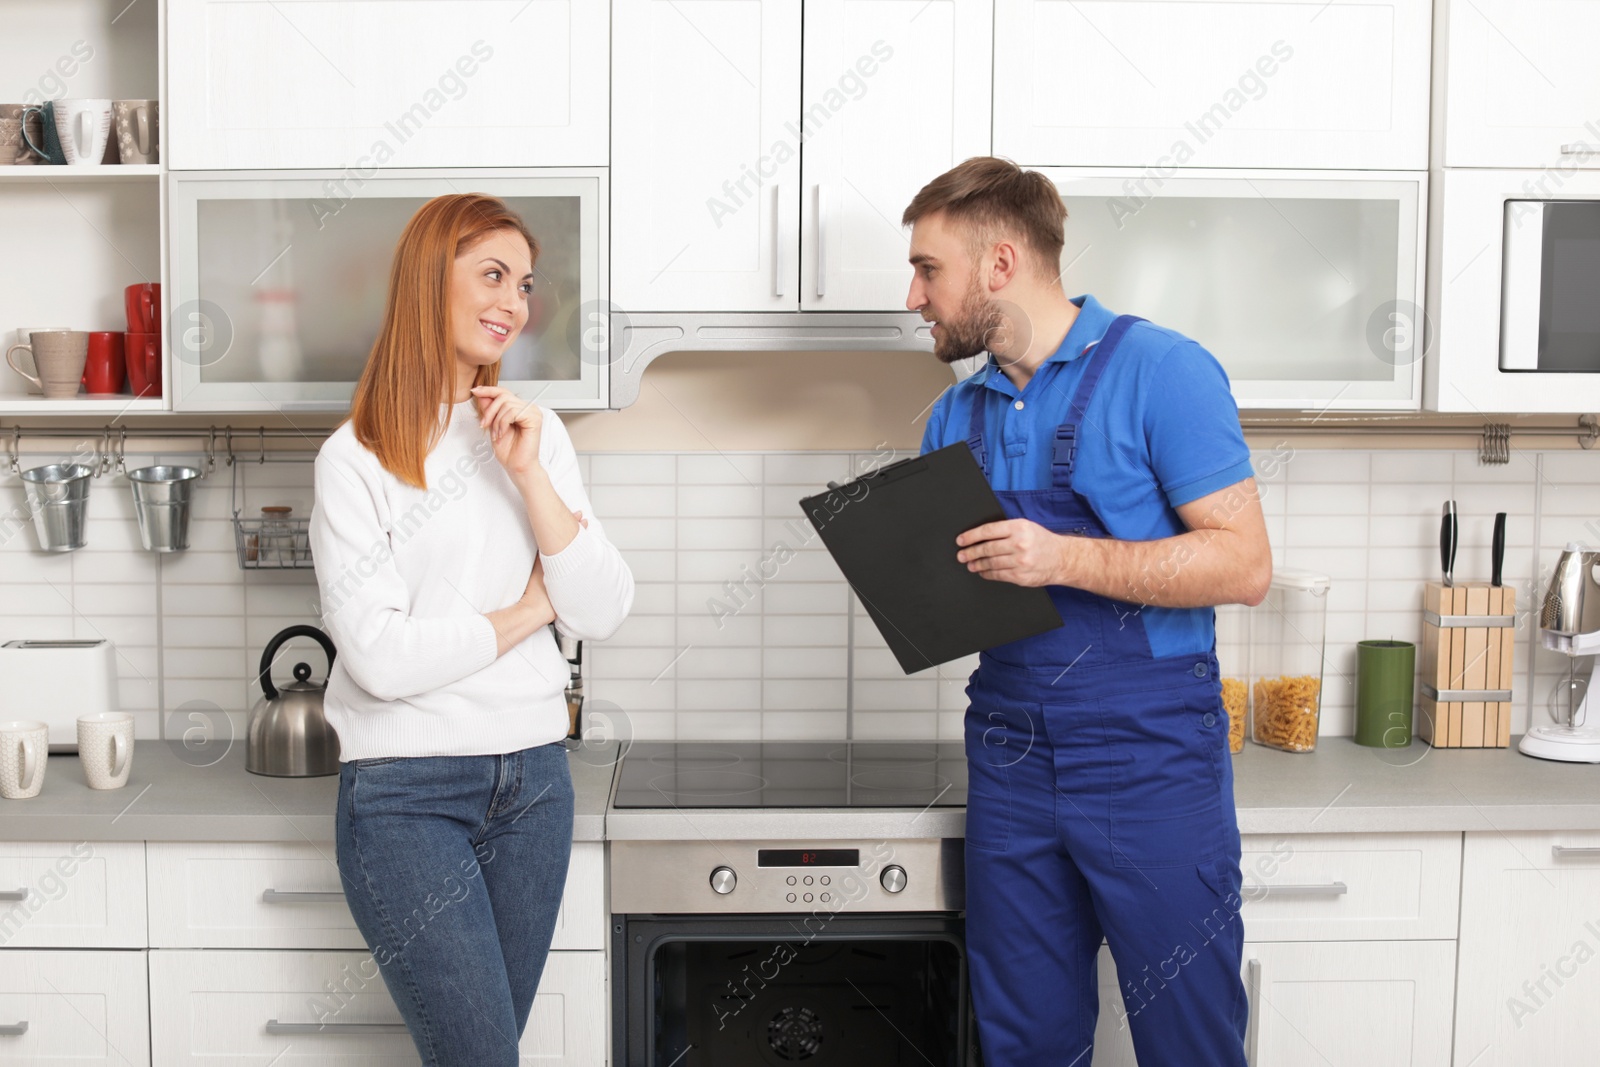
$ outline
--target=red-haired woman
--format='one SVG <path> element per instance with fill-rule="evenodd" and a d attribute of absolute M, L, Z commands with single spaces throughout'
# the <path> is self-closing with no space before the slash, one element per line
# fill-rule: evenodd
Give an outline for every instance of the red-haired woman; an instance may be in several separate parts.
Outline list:
<path fill-rule="evenodd" d="M 311 534 L 324 623 L 338 651 L 325 696 L 326 716 L 341 740 L 336 855 L 347 901 L 425 1064 L 513 1065 L 552 937 L 570 852 L 574 797 L 562 743 L 569 720 L 563 691 L 570 673 L 547 624 L 579 638 L 601 639 L 616 631 L 632 605 L 633 576 L 591 512 L 568 433 L 555 415 L 497 386 L 501 357 L 526 322 L 538 244 L 518 216 L 495 198 L 467 193 L 430 200 L 409 222 L 396 247 L 382 326 L 345 421 L 330 435 L 316 459 Z"/>

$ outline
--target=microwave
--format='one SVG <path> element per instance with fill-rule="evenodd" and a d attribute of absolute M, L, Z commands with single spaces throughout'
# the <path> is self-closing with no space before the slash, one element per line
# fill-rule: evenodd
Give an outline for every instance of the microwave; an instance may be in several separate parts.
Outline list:
<path fill-rule="evenodd" d="M 1600 373 L 1600 200 L 1505 200 L 1499 366 L 1503 372 Z"/>

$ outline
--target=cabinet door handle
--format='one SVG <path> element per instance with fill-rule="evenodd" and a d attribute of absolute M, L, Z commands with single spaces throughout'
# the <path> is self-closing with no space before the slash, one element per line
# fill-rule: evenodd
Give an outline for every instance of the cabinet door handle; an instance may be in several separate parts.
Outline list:
<path fill-rule="evenodd" d="M 270 888 L 263 891 L 262 900 L 267 903 L 278 903 L 282 904 L 335 902 L 344 903 L 346 898 L 342 891 L 283 891 Z"/>
<path fill-rule="evenodd" d="M 774 274 L 774 296 L 782 298 L 785 294 L 784 271 L 784 232 L 782 216 L 782 183 L 775 183 L 773 187 L 774 193 L 773 216 L 773 252 Z"/>
<path fill-rule="evenodd" d="M 1246 1038 L 1246 1060 L 1248 1067 L 1258 1067 L 1258 1054 L 1260 1030 L 1261 985 L 1262 969 L 1260 959 L 1253 958 L 1247 961 L 1246 972 L 1248 1015 Z"/>
<path fill-rule="evenodd" d="M 1560 146 L 1561 155 L 1569 155 L 1586 154 L 1594 151 L 1587 143 L 1569 143 Z"/>
<path fill-rule="evenodd" d="M 24 887 L 13 890 L 0 890 L 0 901 L 12 902 L 15 901 L 23 901 L 27 899 L 29 892 L 28 888 Z"/>
<path fill-rule="evenodd" d="M 1343 895 L 1348 892 L 1348 885 L 1341 881 L 1322 884 L 1268 884 L 1263 886 L 1262 897 L 1269 897 L 1273 895 L 1319 896 L 1334 896 Z"/>
<path fill-rule="evenodd" d="M 826 256 L 826 245 L 825 194 L 823 185 L 819 183 L 816 188 L 817 246 L 817 264 L 816 295 L 820 297 L 825 295 L 825 289 L 827 273 Z"/>
<path fill-rule="evenodd" d="M 1553 845 L 1552 854 L 1555 859 L 1559 859 L 1567 855 L 1581 856 L 1588 855 L 1600 855 L 1600 846 L 1571 846 Z"/>
<path fill-rule="evenodd" d="M 29 1024 L 27 1020 L 22 1020 L 13 1024 L 0 1024 L 0 1036 L 20 1036 L 27 1032 Z"/>
<path fill-rule="evenodd" d="M 266 1021 L 266 1031 L 270 1034 L 323 1034 L 341 1036 L 362 1036 L 378 1034 L 404 1034 L 408 1032 L 405 1023 L 284 1023 L 272 1018 Z"/>

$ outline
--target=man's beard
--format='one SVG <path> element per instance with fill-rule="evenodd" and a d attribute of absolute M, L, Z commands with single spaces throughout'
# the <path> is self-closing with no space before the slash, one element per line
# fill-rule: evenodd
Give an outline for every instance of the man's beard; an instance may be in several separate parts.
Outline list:
<path fill-rule="evenodd" d="M 987 352 L 990 341 L 1006 321 L 999 308 L 985 296 L 976 272 L 974 272 L 955 318 L 938 320 L 940 334 L 935 340 L 934 356 L 948 365 Z"/>

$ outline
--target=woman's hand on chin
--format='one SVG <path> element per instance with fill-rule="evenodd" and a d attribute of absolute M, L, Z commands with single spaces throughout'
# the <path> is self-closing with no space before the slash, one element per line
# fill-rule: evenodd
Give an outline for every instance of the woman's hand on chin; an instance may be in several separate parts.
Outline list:
<path fill-rule="evenodd" d="M 476 401 L 481 427 L 489 430 L 496 458 L 512 476 L 525 476 L 539 470 L 539 453 L 542 428 L 542 409 L 532 401 L 526 401 L 501 386 L 473 386 L 471 392 Z"/>

